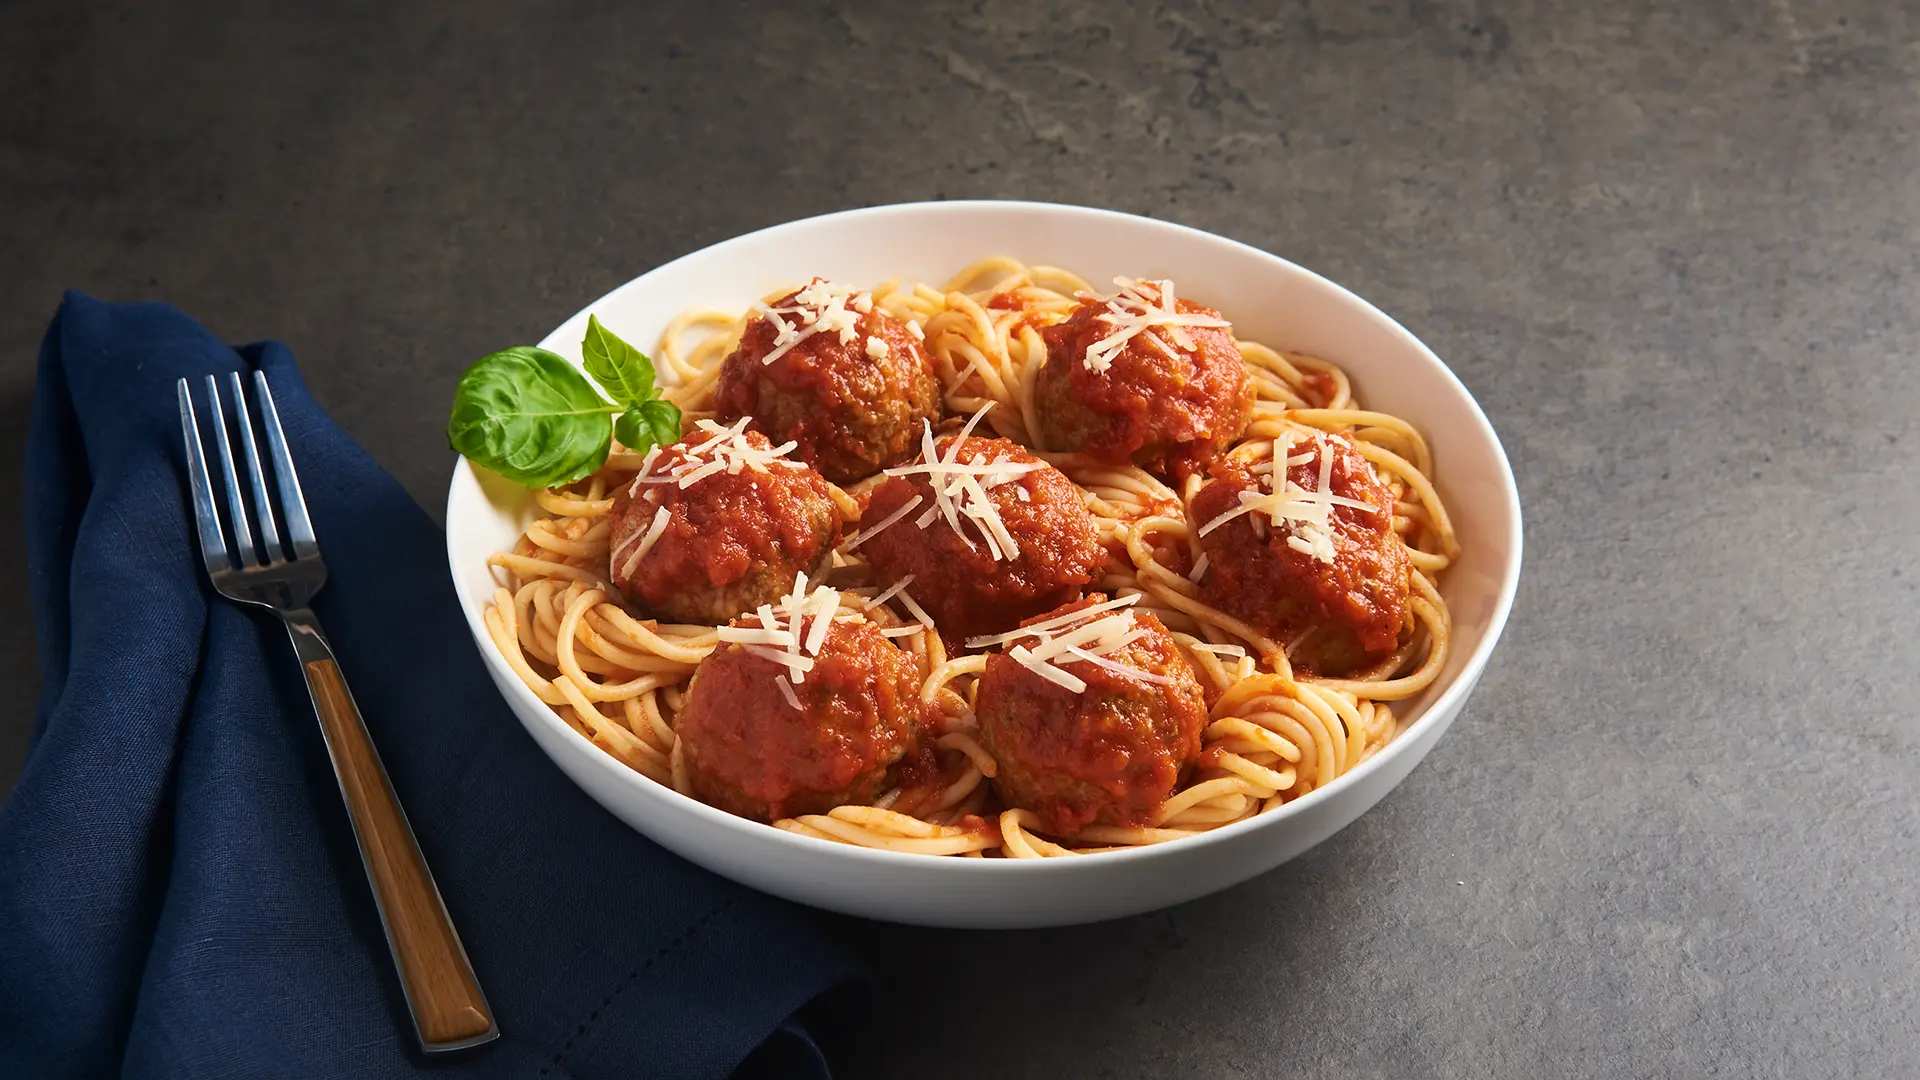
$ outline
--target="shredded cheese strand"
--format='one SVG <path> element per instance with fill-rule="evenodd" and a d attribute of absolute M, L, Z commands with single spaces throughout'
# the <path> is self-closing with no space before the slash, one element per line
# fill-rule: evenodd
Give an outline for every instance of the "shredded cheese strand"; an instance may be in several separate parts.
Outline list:
<path fill-rule="evenodd" d="M 1196 345 L 1186 331 L 1187 327 L 1230 329 L 1230 323 L 1220 317 L 1179 313 L 1171 279 L 1154 282 L 1118 277 L 1112 279 L 1120 291 L 1111 297 L 1083 291 L 1075 296 L 1084 302 L 1106 305 L 1106 310 L 1095 318 L 1113 328 L 1109 333 L 1088 347 L 1082 359 L 1085 369 L 1104 374 L 1129 342 L 1138 337 L 1170 359 L 1175 358 L 1156 330 L 1163 330 L 1170 336 L 1174 347 L 1184 352 L 1192 352 Z"/>

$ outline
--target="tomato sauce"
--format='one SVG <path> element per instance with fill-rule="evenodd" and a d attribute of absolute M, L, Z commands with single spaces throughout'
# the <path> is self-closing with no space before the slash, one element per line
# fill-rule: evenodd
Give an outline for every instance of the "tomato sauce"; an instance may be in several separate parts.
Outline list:
<path fill-rule="evenodd" d="M 1315 407 L 1327 407 L 1332 401 L 1338 386 L 1338 380 L 1329 372 L 1310 372 L 1304 372 L 1304 396 L 1309 403 Z"/>

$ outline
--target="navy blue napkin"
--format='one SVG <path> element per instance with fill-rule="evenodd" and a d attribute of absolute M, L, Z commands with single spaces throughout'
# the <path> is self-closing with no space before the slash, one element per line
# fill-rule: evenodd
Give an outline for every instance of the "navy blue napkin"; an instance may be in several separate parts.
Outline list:
<path fill-rule="evenodd" d="M 318 410 L 286 349 L 272 342 L 233 350 L 165 304 L 110 305 L 69 293 L 43 343 L 30 439 L 26 526 L 44 689 L 25 775 L 0 812 L 0 1077 L 386 1077 L 432 1073 L 476 1077 L 623 1077 L 827 1076 L 814 1036 L 859 1009 L 856 967 L 801 910 L 713 877 L 646 841 L 590 801 L 542 756 L 490 685 L 447 579 L 442 534 L 396 483 Z M 268 374 L 331 575 L 315 602 L 496 1013 L 503 1037 L 491 1045 L 430 1062 L 418 1052 L 302 681 L 280 626 L 212 595 L 192 541 L 174 380 L 256 368 Z"/>

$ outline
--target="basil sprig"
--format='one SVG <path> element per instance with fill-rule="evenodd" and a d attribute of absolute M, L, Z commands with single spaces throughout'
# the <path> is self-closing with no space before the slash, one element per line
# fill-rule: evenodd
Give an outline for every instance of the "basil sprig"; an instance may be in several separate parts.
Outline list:
<path fill-rule="evenodd" d="M 629 450 L 639 451 L 680 438 L 680 409 L 657 396 L 651 359 L 603 327 L 591 314 L 582 353 L 590 380 L 564 358 L 543 348 L 521 346 L 490 354 L 468 368 L 457 386 L 447 430 L 449 444 L 456 452 L 526 487 L 549 487 L 581 479 L 604 465 L 614 436 Z M 596 380 L 612 399 L 611 403 L 593 386 Z"/>

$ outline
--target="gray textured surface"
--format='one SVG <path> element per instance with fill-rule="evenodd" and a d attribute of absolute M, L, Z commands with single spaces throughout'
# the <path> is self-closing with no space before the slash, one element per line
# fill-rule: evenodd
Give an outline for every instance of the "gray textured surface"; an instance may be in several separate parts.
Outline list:
<path fill-rule="evenodd" d="M 472 4 L 438 13 L 362 1 L 242 15 L 213 3 L 78 5 L 36 1 L 0 11 L 0 496 L 18 505 L 18 458 L 35 342 L 63 287 L 179 302 L 231 340 L 274 334 L 293 345 L 320 400 L 431 508 L 450 466 L 438 427 L 459 368 L 491 347 L 537 337 L 592 296 L 668 258 L 754 227 L 846 206 L 939 197 L 1012 196 L 1089 203 L 1176 219 L 1264 246 L 1332 276 L 1394 312 L 1454 365 L 1508 442 L 1528 514 L 1528 569 L 1507 639 L 1467 712 L 1423 768 L 1362 822 L 1292 866 L 1214 898 L 1149 918 L 1044 934 L 954 934 L 849 925 L 896 987 L 849 1069 L 859 1077 L 1910 1076 L 1920 1072 L 1920 838 L 1919 648 L 1920 180 L 1920 12 L 1911 4 L 1797 2 L 1341 4 L 1130 6 L 1083 3 L 867 4 L 750 15 L 742 5 Z M 13 577 L 0 627 L 0 785 L 18 775 L 33 677 L 17 528 L 0 531 L 0 562 Z"/>

